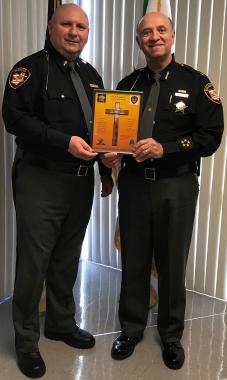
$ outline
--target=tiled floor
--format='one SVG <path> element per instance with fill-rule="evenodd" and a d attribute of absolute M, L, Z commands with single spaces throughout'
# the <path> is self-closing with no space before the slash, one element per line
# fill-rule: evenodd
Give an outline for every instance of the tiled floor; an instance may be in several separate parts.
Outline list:
<path fill-rule="evenodd" d="M 82 262 L 80 270 L 80 274 L 75 289 L 75 295 L 77 302 L 77 321 L 79 325 L 96 335 L 96 344 L 94 348 L 87 350 L 74 349 L 61 342 L 56 342 L 45 339 L 41 330 L 40 349 L 47 366 L 47 371 L 43 379 L 56 380 L 170 380 L 227 380 L 227 303 L 191 292 L 187 293 L 187 305 L 185 331 L 182 342 L 185 348 L 186 360 L 182 369 L 175 371 L 167 369 L 162 362 L 160 344 L 155 325 L 156 321 L 155 310 L 151 311 L 144 339 L 136 347 L 134 354 L 129 358 L 123 361 L 115 361 L 109 356 L 112 342 L 120 330 L 117 313 L 121 273 L 120 271 L 87 262 Z M 0 304 L 0 380 L 21 380 L 25 378 L 16 367 L 13 341 L 13 334 L 11 318 L 11 301 Z"/>

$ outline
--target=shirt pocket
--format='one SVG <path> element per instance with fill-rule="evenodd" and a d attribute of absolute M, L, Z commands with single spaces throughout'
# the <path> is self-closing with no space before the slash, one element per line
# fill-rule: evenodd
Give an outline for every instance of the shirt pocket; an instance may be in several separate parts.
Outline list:
<path fill-rule="evenodd" d="M 58 122 L 60 123 L 70 121 L 72 118 L 72 116 L 75 112 L 76 107 L 75 102 L 75 96 L 69 92 L 65 91 L 55 90 L 48 90 L 45 105 L 45 114 L 46 118 L 50 123 L 53 122 Z"/>
<path fill-rule="evenodd" d="M 162 134 L 167 135 L 167 138 L 171 139 L 171 136 L 181 136 L 189 134 L 194 131 L 195 125 L 195 106 L 191 100 L 177 97 L 172 97 L 171 102 L 169 101 L 165 103 L 163 102 L 162 106 L 158 110 L 155 119 L 157 125 L 156 128 L 156 132 Z"/>
<path fill-rule="evenodd" d="M 171 97 L 168 104 L 163 105 L 161 112 L 159 114 L 160 119 L 164 118 L 166 120 L 179 121 L 177 120 L 183 121 L 192 120 L 195 113 L 195 105 L 189 98 L 185 98 L 181 97 L 171 96 Z"/>

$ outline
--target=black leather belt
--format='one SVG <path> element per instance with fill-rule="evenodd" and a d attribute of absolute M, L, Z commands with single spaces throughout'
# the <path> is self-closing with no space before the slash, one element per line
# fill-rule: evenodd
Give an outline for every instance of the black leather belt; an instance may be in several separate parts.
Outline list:
<path fill-rule="evenodd" d="M 25 152 L 22 159 L 31 164 L 51 171 L 73 174 L 76 176 L 87 176 L 89 172 L 89 170 L 93 168 L 93 166 L 85 165 L 77 163 L 58 162 L 42 158 L 29 152 Z"/>
<path fill-rule="evenodd" d="M 178 176 L 192 172 L 193 172 L 193 169 L 187 164 L 172 168 L 165 169 L 161 169 L 153 167 L 143 167 L 131 165 L 125 165 L 125 166 L 129 171 L 135 175 L 143 178 L 150 181 L 155 181 L 160 179 Z"/>

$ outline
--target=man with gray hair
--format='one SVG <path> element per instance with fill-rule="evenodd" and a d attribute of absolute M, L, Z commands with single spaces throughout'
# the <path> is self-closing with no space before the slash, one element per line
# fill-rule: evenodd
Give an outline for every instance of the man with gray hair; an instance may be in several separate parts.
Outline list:
<path fill-rule="evenodd" d="M 154 255 L 158 276 L 158 289 L 159 297 L 157 327 L 162 343 L 164 364 L 171 369 L 180 369 L 184 362 L 184 350 L 181 344 L 181 340 L 184 328 L 184 321 L 186 298 L 185 279 L 186 267 L 199 188 L 198 180 L 200 159 L 213 154 L 220 145 L 223 129 L 223 114 L 221 100 L 207 76 L 186 65 L 176 63 L 171 53 L 171 48 L 174 41 L 174 32 L 171 20 L 160 12 L 150 12 L 141 19 L 137 27 L 137 41 L 146 56 L 147 67 L 135 71 L 120 82 L 117 88 L 121 90 L 144 91 L 144 103 L 139 140 L 135 145 L 133 155 L 124 155 L 118 179 L 119 197 L 119 216 L 122 264 L 122 279 L 119 309 L 119 315 L 122 331 L 121 335 L 114 341 L 111 354 L 114 359 L 125 359 L 132 354 L 136 345 L 143 337 L 148 315 L 150 294 L 150 280 L 152 257 Z M 115 167 L 121 159 L 115 152 L 103 154 L 102 160 L 109 167 Z"/>

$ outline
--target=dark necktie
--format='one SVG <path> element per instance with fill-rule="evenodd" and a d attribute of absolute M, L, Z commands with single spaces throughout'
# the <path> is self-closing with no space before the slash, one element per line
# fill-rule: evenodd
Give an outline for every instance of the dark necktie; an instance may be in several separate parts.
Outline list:
<path fill-rule="evenodd" d="M 142 117 L 142 127 L 140 133 L 140 139 L 142 139 L 152 137 L 153 127 L 155 114 L 157 106 L 160 89 L 160 81 L 159 81 L 161 76 L 158 72 L 153 75 L 154 82 L 150 90 L 150 92 L 148 98 Z"/>
<path fill-rule="evenodd" d="M 69 63 L 70 74 L 72 81 L 77 93 L 85 119 L 88 131 L 90 140 L 91 142 L 91 125 L 92 109 L 85 91 L 84 86 L 78 73 L 75 69 L 75 62 L 71 61 Z"/>

